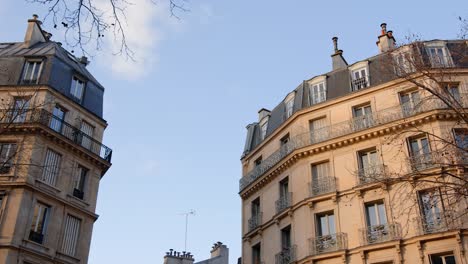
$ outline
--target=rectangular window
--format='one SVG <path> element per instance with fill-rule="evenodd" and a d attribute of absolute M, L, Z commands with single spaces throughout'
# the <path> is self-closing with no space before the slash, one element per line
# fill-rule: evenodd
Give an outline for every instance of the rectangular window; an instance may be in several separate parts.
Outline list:
<path fill-rule="evenodd" d="M 21 97 L 15 97 L 14 100 L 13 111 L 11 111 L 11 121 L 14 123 L 22 123 L 26 121 L 26 116 L 29 109 L 29 103 L 30 99 L 29 98 Z"/>
<path fill-rule="evenodd" d="M 405 76 L 415 71 L 414 68 L 415 59 L 413 56 L 412 52 L 408 51 L 404 52 L 398 52 L 394 54 L 393 55 L 393 61 L 396 75 L 399 76 Z"/>
<path fill-rule="evenodd" d="M 268 122 L 264 122 L 261 126 L 261 138 L 262 140 L 265 139 L 267 131 Z"/>
<path fill-rule="evenodd" d="M 454 129 L 455 144 L 459 149 L 467 151 L 468 149 L 468 129 L 464 129 L 458 128 L 460 129 Z"/>
<path fill-rule="evenodd" d="M 366 211 L 367 225 L 370 227 L 380 228 L 379 227 L 387 224 L 387 220 L 385 211 L 385 207 L 383 201 L 378 201 L 376 202 L 368 203 L 365 205 Z"/>
<path fill-rule="evenodd" d="M 327 236 L 332 235 L 336 233 L 335 226 L 335 220 L 333 212 L 329 212 L 329 213 L 322 214 L 317 216 L 317 223 L 318 221 L 317 230 L 318 236 Z"/>
<path fill-rule="evenodd" d="M 43 243 L 44 235 L 45 235 L 48 222 L 50 207 L 46 205 L 39 202 L 35 205 L 34 212 L 29 235 L 29 240 L 42 244 Z"/>
<path fill-rule="evenodd" d="M 287 177 L 285 178 L 279 182 L 279 198 L 276 202 L 276 212 L 279 213 L 290 206 L 291 206 L 291 194 L 289 191 L 289 178 Z"/>
<path fill-rule="evenodd" d="M 419 93 L 416 89 L 416 91 L 412 91 L 408 92 L 400 93 L 400 101 L 402 109 L 403 115 L 404 117 L 408 116 L 413 115 L 419 112 L 419 107 L 421 102 Z"/>
<path fill-rule="evenodd" d="M 356 91 L 365 88 L 369 86 L 367 71 L 367 69 L 366 68 L 362 68 L 352 72 L 352 87 L 353 91 Z"/>
<path fill-rule="evenodd" d="M 81 221 L 80 219 L 70 215 L 67 215 L 65 222 L 65 227 L 63 240 L 62 247 L 61 251 L 66 254 L 70 256 L 75 256 L 76 252 L 77 244 L 79 236 Z"/>
<path fill-rule="evenodd" d="M 259 197 L 257 198 L 256 199 L 252 201 L 251 206 L 251 213 L 252 217 L 256 217 L 260 215 L 261 211 L 260 206 L 260 199 Z"/>
<path fill-rule="evenodd" d="M 261 225 L 261 214 L 262 216 L 260 205 L 260 197 L 258 197 L 252 201 L 251 204 L 251 217 L 248 221 L 248 230 L 251 231 Z"/>
<path fill-rule="evenodd" d="M 284 227 L 286 228 L 281 229 L 281 241 L 282 251 L 285 251 L 290 249 L 291 247 L 291 226 Z"/>
<path fill-rule="evenodd" d="M 309 101 L 310 105 L 312 105 L 317 104 L 326 100 L 326 96 L 327 92 L 326 90 L 326 86 L 325 82 L 320 82 L 322 83 L 313 84 L 309 86 Z"/>
<path fill-rule="evenodd" d="M 23 72 L 22 80 L 22 84 L 37 84 L 39 80 L 43 64 L 41 60 L 27 60 L 25 64 Z"/>
<path fill-rule="evenodd" d="M 355 131 L 367 128 L 372 126 L 374 122 L 372 113 L 371 104 L 367 104 L 365 105 L 353 107 L 353 116 L 354 114 L 353 123 L 353 128 Z"/>
<path fill-rule="evenodd" d="M 427 190 L 419 192 L 419 198 L 422 216 L 423 218 L 422 225 L 424 233 L 431 233 L 436 232 L 444 228 L 445 226 L 443 215 L 443 205 L 440 193 L 438 189 L 434 189 L 430 190 Z"/>
<path fill-rule="evenodd" d="M 255 160 L 254 163 L 254 167 L 256 167 L 260 165 L 261 165 L 262 161 L 262 156 L 261 156 Z"/>
<path fill-rule="evenodd" d="M 0 143 L 0 174 L 4 174 L 9 172 L 13 164 L 13 160 L 16 154 L 16 149 L 17 145 L 12 143 Z"/>
<path fill-rule="evenodd" d="M 84 135 L 82 135 L 82 138 L 81 145 L 85 148 L 89 150 L 92 150 L 92 139 L 94 131 L 94 127 L 88 123 L 82 120 L 80 130 Z"/>
<path fill-rule="evenodd" d="M 252 247 L 252 264 L 261 264 L 261 244 L 259 243 Z"/>
<path fill-rule="evenodd" d="M 291 144 L 287 144 L 290 142 L 290 138 L 289 133 L 288 133 L 280 139 L 280 143 L 281 155 L 284 156 L 290 153 L 293 149 Z"/>
<path fill-rule="evenodd" d="M 81 102 L 83 97 L 85 82 L 79 78 L 75 76 L 73 76 L 71 84 L 70 94 L 79 102 Z"/>
<path fill-rule="evenodd" d="M 315 164 L 311 165 L 312 176 L 312 180 L 310 188 L 310 192 L 311 196 L 314 196 L 334 191 L 335 190 L 335 182 L 333 177 L 330 172 L 330 162 L 321 162 L 323 163 Z"/>
<path fill-rule="evenodd" d="M 309 128 L 311 139 L 311 143 L 316 143 L 321 142 L 327 139 L 329 135 L 328 132 L 326 119 L 325 117 L 309 121 Z"/>
<path fill-rule="evenodd" d="M 42 181 L 50 185 L 55 186 L 59 171 L 61 160 L 61 155 L 58 153 L 50 149 L 47 149 L 47 150 L 43 167 Z"/>
<path fill-rule="evenodd" d="M 424 136 L 425 137 L 410 138 L 409 140 L 410 156 L 410 160 L 411 166 L 413 170 L 419 170 L 428 168 L 433 165 L 431 153 L 428 139 Z"/>
<path fill-rule="evenodd" d="M 86 168 L 81 165 L 78 165 L 77 170 L 77 172 L 74 184 L 73 196 L 74 196 L 80 199 L 83 199 L 84 195 L 85 184 L 88 176 L 89 169 Z"/>
<path fill-rule="evenodd" d="M 358 174 L 360 183 L 366 183 L 375 181 L 379 179 L 383 176 L 382 166 L 380 164 L 378 157 L 377 150 L 374 148 L 372 149 L 358 152 L 358 167 L 359 171 Z"/>
<path fill-rule="evenodd" d="M 285 102 L 286 108 L 286 118 L 289 118 L 293 113 L 294 97 Z"/>
<path fill-rule="evenodd" d="M 430 255 L 430 263 L 433 264 L 456 264 L 455 258 L 452 252 L 448 253 L 442 254 L 436 254 Z"/>
<path fill-rule="evenodd" d="M 462 103 L 461 98 L 459 87 L 459 84 L 457 83 L 448 83 L 450 84 L 446 84 L 445 87 L 449 95 L 449 98 L 452 100 L 454 100 L 460 103 Z"/>
<path fill-rule="evenodd" d="M 451 65 L 451 60 L 445 47 L 440 46 L 438 47 L 428 47 L 426 48 L 432 67 L 450 67 Z"/>
<path fill-rule="evenodd" d="M 51 119 L 49 127 L 59 133 L 61 133 L 63 124 L 64 122 L 66 112 L 67 111 L 58 105 L 56 105 L 53 110 Z"/>

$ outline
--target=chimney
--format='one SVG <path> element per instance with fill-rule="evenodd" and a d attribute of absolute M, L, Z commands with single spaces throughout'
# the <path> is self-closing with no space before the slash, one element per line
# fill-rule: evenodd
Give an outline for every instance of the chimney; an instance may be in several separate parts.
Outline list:
<path fill-rule="evenodd" d="M 346 68 L 348 65 L 346 61 L 343 57 L 343 55 L 342 57 L 343 51 L 338 49 L 338 37 L 333 37 L 332 39 L 334 47 L 334 54 L 331 55 L 332 59 L 332 70 L 343 69 L 341 68 Z"/>
<path fill-rule="evenodd" d="M 379 49 L 380 53 L 383 53 L 393 49 L 395 49 L 395 44 L 396 42 L 392 31 L 387 31 L 387 27 L 386 23 L 382 23 L 381 26 L 381 34 L 378 38 L 378 40 L 376 43 Z"/>
<path fill-rule="evenodd" d="M 194 263 L 194 259 L 190 252 L 184 252 L 186 251 L 180 252 L 175 251 L 172 249 L 171 248 L 169 252 L 166 252 L 166 254 L 164 257 L 164 264 L 192 264 Z"/>
<path fill-rule="evenodd" d="M 41 28 L 40 25 L 41 27 L 42 22 L 38 20 L 38 15 L 34 14 L 32 19 L 29 19 L 24 41 L 24 45 L 22 45 L 26 48 L 29 48 L 39 42 L 45 42 L 48 40 Z"/>
<path fill-rule="evenodd" d="M 269 115 L 271 112 L 271 111 L 264 108 L 263 108 L 258 111 L 259 115 L 259 119 L 257 120 L 261 121 L 264 117 Z"/>
<path fill-rule="evenodd" d="M 228 260 L 229 256 L 229 250 L 226 245 L 225 246 L 222 242 L 218 242 L 216 243 L 215 243 L 211 251 L 211 258 L 214 258 L 220 256 L 225 259 Z"/>

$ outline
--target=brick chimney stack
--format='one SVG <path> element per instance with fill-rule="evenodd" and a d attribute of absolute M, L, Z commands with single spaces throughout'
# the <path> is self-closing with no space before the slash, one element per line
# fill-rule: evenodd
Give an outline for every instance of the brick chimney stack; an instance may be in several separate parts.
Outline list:
<path fill-rule="evenodd" d="M 24 41 L 24 44 L 23 44 L 25 48 L 29 48 L 39 42 L 46 42 L 51 35 L 52 34 L 46 36 L 41 28 L 42 21 L 38 20 L 38 15 L 34 14 L 32 19 L 29 19 Z"/>
<path fill-rule="evenodd" d="M 396 45 L 395 46 L 396 42 L 394 37 L 392 31 L 387 31 L 387 24 L 382 22 L 381 27 L 381 34 L 378 38 L 378 40 L 376 43 L 379 49 L 380 53 L 382 53 L 395 49 Z"/>
<path fill-rule="evenodd" d="M 229 258 L 229 250 L 226 245 L 225 246 L 222 242 L 218 242 L 214 244 L 211 251 L 211 258 L 214 258 L 219 256 L 223 259 L 226 261 L 222 262 L 223 263 L 227 263 Z"/>
<path fill-rule="evenodd" d="M 332 59 L 332 70 L 343 69 L 341 68 L 346 68 L 348 65 L 346 61 L 342 55 L 343 54 L 343 50 L 338 49 L 338 37 L 334 37 L 332 38 L 334 49 L 334 54 L 331 55 Z"/>

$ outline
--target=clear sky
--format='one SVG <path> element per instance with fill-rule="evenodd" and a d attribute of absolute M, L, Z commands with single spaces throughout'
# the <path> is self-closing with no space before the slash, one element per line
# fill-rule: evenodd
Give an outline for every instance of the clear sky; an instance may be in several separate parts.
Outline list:
<path fill-rule="evenodd" d="M 331 70 L 332 36 L 339 36 L 339 46 L 349 64 L 379 53 L 376 44 L 381 22 L 386 22 L 399 43 L 414 32 L 426 39 L 455 39 L 459 29 L 457 16 L 468 17 L 468 5 L 466 0 L 428 1 L 303 1 L 249 1 L 191 0 L 187 3 L 191 11 L 181 15 L 180 21 L 170 17 L 164 0 L 156 8 L 147 0 L 134 0 L 129 15 L 129 40 L 137 52 L 137 62 L 129 62 L 111 55 L 112 44 L 109 37 L 103 50 L 93 57 L 89 69 L 106 88 L 104 114 L 109 124 L 103 142 L 114 150 L 112 167 L 102 179 L 99 192 L 97 212 L 100 216 L 94 227 L 89 263 L 162 263 L 164 254 L 170 248 L 183 251 L 185 219 L 181 214 L 194 208 L 196 215 L 190 218 L 188 248 L 198 261 L 208 258 L 212 243 L 220 240 L 229 246 L 232 264 L 241 255 L 241 201 L 238 195 L 238 181 L 241 175 L 241 165 L 239 159 L 243 149 L 247 123 L 257 121 L 257 111 L 263 107 L 271 109 L 304 80 Z M 46 11 L 40 6 L 28 4 L 23 0 L 0 0 L 0 42 L 23 41 L 27 21 L 34 12 L 42 18 Z M 43 28 L 54 33 L 54 40 L 63 41 L 47 22 Z"/>

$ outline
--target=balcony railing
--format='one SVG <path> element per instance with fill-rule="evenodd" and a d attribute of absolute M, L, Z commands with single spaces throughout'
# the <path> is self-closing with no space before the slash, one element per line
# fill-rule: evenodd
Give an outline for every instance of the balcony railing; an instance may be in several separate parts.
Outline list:
<path fill-rule="evenodd" d="M 386 174 L 386 170 L 385 165 L 381 164 L 377 164 L 363 168 L 360 168 L 357 173 L 358 175 L 359 183 L 360 185 L 375 182 L 377 182 L 385 178 Z"/>
<path fill-rule="evenodd" d="M 100 142 L 83 132 L 79 129 L 66 122 L 43 109 L 23 109 L 19 110 L 14 110 L 0 111 L 0 123 L 10 126 L 16 126 L 19 124 L 39 124 L 48 127 L 53 131 L 63 136 L 75 144 L 80 146 L 97 155 L 101 158 L 109 162 L 111 161 L 112 154 L 112 150 Z"/>
<path fill-rule="evenodd" d="M 310 197 L 312 197 L 336 191 L 336 185 L 335 178 L 330 176 L 329 177 L 325 177 L 320 179 L 316 181 L 311 181 L 313 182 L 309 184 Z"/>
<path fill-rule="evenodd" d="M 281 212 L 292 205 L 292 194 L 293 193 L 289 192 L 285 194 L 278 199 L 275 204 L 276 206 L 276 213 L 280 213 Z"/>
<path fill-rule="evenodd" d="M 437 213 L 430 216 L 420 216 L 415 218 L 416 227 L 419 234 L 421 235 L 425 234 L 429 234 L 446 231 L 451 227 L 455 227 L 457 222 L 453 221 L 446 221 L 451 219 L 445 216 L 443 212 L 440 213 Z"/>
<path fill-rule="evenodd" d="M 353 91 L 356 91 L 365 88 L 369 86 L 368 77 L 367 75 L 359 78 L 357 78 L 352 80 L 352 87 Z"/>
<path fill-rule="evenodd" d="M 356 132 L 358 130 L 365 128 L 361 126 L 356 126 L 356 121 L 353 119 L 331 125 L 322 128 L 316 129 L 312 132 L 308 132 L 297 135 L 291 138 L 287 143 L 263 160 L 262 164 L 256 167 L 239 180 L 239 186 L 241 191 L 288 155 L 295 150 L 332 139 Z M 405 105 L 399 105 L 378 111 L 366 116 L 366 120 L 373 120 L 366 123 L 366 128 L 374 127 L 385 124 L 408 117 L 408 113 L 412 113 L 412 115 L 439 109 L 448 109 L 447 105 L 439 100 L 428 99 L 417 106 Z M 459 103 L 464 107 L 468 107 L 468 94 L 461 94 Z"/>
<path fill-rule="evenodd" d="M 335 234 L 327 235 L 309 239 L 310 251 L 310 255 L 316 255 L 328 252 L 343 250 L 347 248 L 347 233 L 337 233 Z"/>
<path fill-rule="evenodd" d="M 262 223 L 262 213 L 258 213 L 258 214 L 252 216 L 248 221 L 248 232 L 249 232 L 255 229 L 261 225 Z"/>
<path fill-rule="evenodd" d="M 275 255 L 275 263 L 278 264 L 289 264 L 294 262 L 295 260 L 296 262 L 296 245 L 294 245 L 288 248 L 285 248 L 280 252 Z"/>
<path fill-rule="evenodd" d="M 401 230 L 400 225 L 396 223 L 386 224 L 381 225 L 369 226 L 366 228 L 360 230 L 362 238 L 363 245 L 367 245 L 372 244 L 384 242 L 401 238 Z"/>
<path fill-rule="evenodd" d="M 427 169 L 433 168 L 439 166 L 441 163 L 443 158 L 440 153 L 436 151 L 433 151 L 428 153 L 424 154 L 411 155 L 408 159 L 408 164 L 410 168 L 411 171 L 416 172 Z"/>

